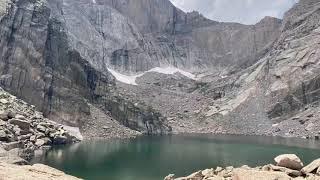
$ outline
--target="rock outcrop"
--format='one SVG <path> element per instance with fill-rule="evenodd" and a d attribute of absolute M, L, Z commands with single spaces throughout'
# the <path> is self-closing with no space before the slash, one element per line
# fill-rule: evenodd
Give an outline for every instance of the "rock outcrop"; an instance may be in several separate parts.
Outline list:
<path fill-rule="evenodd" d="M 301 170 L 303 166 L 303 164 L 299 157 L 298 157 L 294 154 L 285 154 L 275 157 L 275 161 L 277 164 L 275 165 L 288 168 L 295 170 Z"/>
<path fill-rule="evenodd" d="M 5 163 L 0 163 L 0 175 L 1 179 L 12 180 L 23 180 L 36 179 L 47 180 L 51 180 L 55 179 L 56 180 L 79 180 L 81 179 L 66 174 L 60 171 L 50 167 L 40 164 L 35 164 L 31 166 L 27 165 L 25 166 L 21 166 L 13 165 Z"/>
<path fill-rule="evenodd" d="M 35 106 L 30 105 L 25 102 L 6 92 L 0 88 L 0 155 L 0 161 L 16 164 L 23 164 L 26 162 L 20 158 L 28 160 L 33 157 L 36 150 L 55 145 L 69 144 L 81 141 L 81 137 L 75 136 L 69 131 L 64 129 L 64 126 L 43 117 L 42 113 L 35 110 Z"/>
<path fill-rule="evenodd" d="M 164 180 L 222 180 L 226 180 L 230 179 L 235 180 L 270 180 L 277 179 L 290 180 L 297 179 L 316 180 L 320 179 L 320 174 L 318 174 L 316 169 L 320 167 L 319 161 L 315 159 L 315 161 L 305 167 L 300 171 L 284 167 L 272 165 L 272 164 L 267 165 L 253 168 L 245 165 L 241 167 L 237 168 L 232 167 L 232 166 L 224 168 L 218 167 L 214 170 L 213 168 L 200 171 L 198 171 L 186 177 L 175 178 L 173 173 L 164 178 Z M 277 157 L 283 157 L 289 155 L 281 155 Z"/>
<path fill-rule="evenodd" d="M 29 1 L 1 1 L 1 13 L 0 34 L 1 38 L 0 47 L 0 70 L 1 74 L 0 81 L 1 86 L 13 94 L 36 106 L 47 117 L 63 124 L 80 127 L 91 119 L 89 103 L 93 104 L 111 114 L 117 120 L 124 125 L 147 134 L 160 134 L 170 132 L 170 128 L 164 125 L 161 115 L 146 106 L 134 107 L 135 102 L 128 102 L 125 97 L 118 95 L 114 86 L 114 79 L 107 70 L 107 57 L 117 56 L 113 49 L 126 43 L 128 47 L 138 44 L 139 34 L 129 20 L 118 12 L 110 7 L 95 4 L 91 1 L 76 1 L 72 0 L 64 1 L 59 0 L 47 1 L 43 0 Z"/>

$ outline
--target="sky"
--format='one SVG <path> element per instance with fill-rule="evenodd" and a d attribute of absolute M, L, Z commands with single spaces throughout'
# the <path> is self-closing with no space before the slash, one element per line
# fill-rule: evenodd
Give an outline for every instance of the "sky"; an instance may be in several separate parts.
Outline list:
<path fill-rule="evenodd" d="M 173 4 L 186 12 L 190 12 L 194 10 L 199 12 L 208 18 L 214 20 L 224 22 L 238 22 L 244 24 L 255 24 L 266 16 L 270 16 L 280 18 L 282 18 L 284 13 L 292 7 L 299 0 L 170 0 Z"/>

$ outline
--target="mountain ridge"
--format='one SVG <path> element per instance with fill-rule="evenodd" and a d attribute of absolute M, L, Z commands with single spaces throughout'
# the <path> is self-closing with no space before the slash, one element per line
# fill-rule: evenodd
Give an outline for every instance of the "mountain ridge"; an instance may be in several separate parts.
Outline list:
<path fill-rule="evenodd" d="M 186 132 L 217 133 L 263 134 L 274 135 L 314 136 L 317 127 L 310 131 L 301 132 L 304 127 L 311 123 L 298 124 L 301 130 L 288 129 L 286 118 L 290 118 L 300 110 L 318 101 L 316 93 L 318 89 L 316 74 L 317 55 L 316 46 L 319 15 L 317 1 L 302 0 L 286 13 L 283 21 L 269 16 L 254 25 L 244 25 L 237 23 L 225 23 L 208 20 L 196 12 L 186 13 L 174 7 L 169 0 L 122 0 L 118 1 L 110 0 L 62 0 L 19 0 L 15 1 L 1 0 L 0 15 L 0 52 L 1 56 L 0 67 L 1 72 L 0 83 L 6 90 L 37 106 L 45 115 L 57 121 L 91 130 L 85 133 L 95 136 L 104 136 L 98 120 L 94 118 L 94 112 L 104 112 L 108 120 L 115 119 L 121 124 L 133 130 L 148 134 L 161 134 Z M 117 81 L 109 70 L 127 76 L 137 76 L 135 80 L 136 86 L 127 85 Z M 157 67 L 178 69 L 177 71 L 163 74 L 160 70 L 149 71 Z M 182 76 L 185 72 L 192 73 L 200 80 Z M 296 66 L 303 68 L 294 72 L 290 68 Z M 90 126 L 99 128 L 99 135 Z M 297 60 L 303 58 L 303 63 Z M 318 124 L 314 118 L 313 124 Z"/>

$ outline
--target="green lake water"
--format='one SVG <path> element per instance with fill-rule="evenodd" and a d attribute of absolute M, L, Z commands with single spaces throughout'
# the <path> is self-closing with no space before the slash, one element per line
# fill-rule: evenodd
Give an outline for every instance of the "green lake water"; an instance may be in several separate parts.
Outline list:
<path fill-rule="evenodd" d="M 161 180 L 167 175 L 173 173 L 179 176 L 184 176 L 190 174 L 195 171 L 208 168 L 225 167 L 231 165 L 238 167 L 245 164 L 251 166 L 256 166 L 273 163 L 273 158 L 279 154 L 290 153 L 296 154 L 302 159 L 304 163 L 308 163 L 317 158 L 320 158 L 320 141 L 287 138 L 271 137 L 249 136 L 224 136 L 202 135 L 186 135 L 184 136 L 141 137 L 136 139 L 126 140 L 90 141 L 86 141 L 76 144 L 70 146 L 56 147 L 48 151 L 44 155 L 33 160 L 33 163 L 43 163 L 61 170 L 71 175 L 90 180 Z"/>

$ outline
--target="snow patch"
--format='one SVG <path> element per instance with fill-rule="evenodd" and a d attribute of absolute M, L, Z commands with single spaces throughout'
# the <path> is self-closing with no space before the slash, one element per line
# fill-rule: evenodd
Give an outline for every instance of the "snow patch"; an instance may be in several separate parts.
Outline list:
<path fill-rule="evenodd" d="M 197 76 L 189 72 L 184 71 L 180 69 L 173 67 L 166 67 L 164 68 L 160 67 L 156 67 L 145 72 L 137 75 L 131 75 L 133 76 L 127 75 L 125 75 L 115 71 L 115 70 L 108 68 L 109 71 L 116 79 L 117 80 L 123 83 L 133 85 L 139 85 L 136 83 L 136 79 L 139 77 L 140 77 L 149 72 L 155 72 L 163 74 L 174 75 L 172 74 L 178 73 L 182 74 L 184 76 L 194 80 L 198 80 Z"/>
<path fill-rule="evenodd" d="M 116 79 L 117 80 L 123 83 L 133 85 L 137 85 L 136 81 L 135 83 L 137 77 L 139 77 L 139 75 L 130 76 L 119 73 L 109 68 L 108 69 L 108 70 Z"/>
<path fill-rule="evenodd" d="M 96 0 L 92 0 L 93 3 L 96 4 Z"/>

